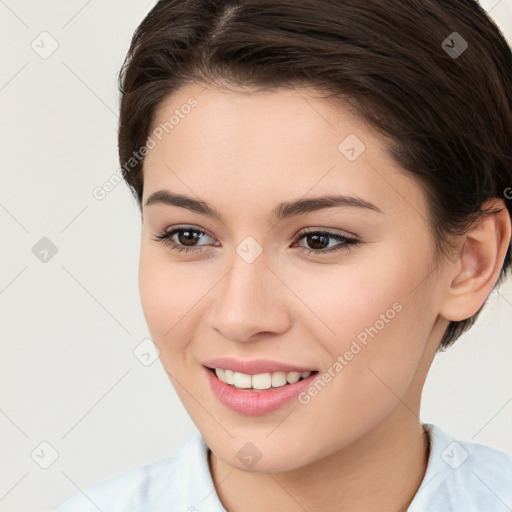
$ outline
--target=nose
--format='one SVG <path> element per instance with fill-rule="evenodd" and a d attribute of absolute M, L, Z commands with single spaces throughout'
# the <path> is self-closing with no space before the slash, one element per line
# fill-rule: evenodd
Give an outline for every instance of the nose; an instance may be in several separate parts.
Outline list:
<path fill-rule="evenodd" d="M 239 342 L 254 341 L 261 339 L 266 335 L 270 337 L 286 332 L 290 325 L 289 309 L 285 306 L 290 298 L 286 293 L 287 289 L 276 275 L 275 270 L 268 267 L 268 260 L 261 256 L 251 263 L 247 262 L 236 253 L 231 268 L 219 284 L 212 305 L 208 319 L 209 325 L 224 337 L 232 341 Z"/>

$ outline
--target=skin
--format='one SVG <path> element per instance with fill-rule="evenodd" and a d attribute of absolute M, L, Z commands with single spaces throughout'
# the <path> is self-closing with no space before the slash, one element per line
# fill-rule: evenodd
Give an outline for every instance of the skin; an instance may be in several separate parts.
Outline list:
<path fill-rule="evenodd" d="M 371 127 L 305 89 L 285 89 L 249 95 L 190 83 L 161 105 L 156 114 L 154 127 L 164 122 L 192 96 L 199 102 L 149 153 L 145 159 L 139 285 L 144 315 L 163 364 L 184 405 L 211 450 L 209 466 L 221 501 L 229 512 L 267 510 L 306 511 L 406 511 L 425 473 L 429 447 L 419 419 L 421 393 L 426 376 L 448 321 L 468 318 L 481 307 L 497 279 L 510 238 L 510 220 L 506 211 L 481 219 L 466 235 L 456 240 L 452 256 L 436 261 L 433 238 L 427 224 L 428 198 L 414 179 L 391 160 L 383 140 Z M 307 405 L 295 400 L 273 413 L 249 417 L 232 411 L 218 401 L 205 378 L 202 362 L 212 357 L 271 358 L 326 371 L 363 330 L 373 325 L 397 302 L 402 308 Z M 279 202 L 334 193 L 360 197 L 376 205 L 382 212 L 352 207 L 323 209 L 276 222 L 270 215 Z M 153 237 L 181 223 L 206 233 L 197 245 L 204 252 L 178 253 Z M 222 221 L 180 207 L 163 204 L 144 205 L 151 193 L 163 189 L 200 199 L 220 212 Z M 297 236 L 305 227 L 358 237 L 361 243 L 321 255 L 307 254 L 306 249 L 340 246 L 335 238 L 316 246 L 310 238 Z M 350 134 L 356 134 L 367 148 L 355 161 L 349 161 L 337 147 Z M 264 251 L 253 263 L 247 263 L 235 250 L 248 235 L 254 238 Z M 252 468 L 246 467 L 236 454 L 249 441 L 263 454 Z M 173 236 L 174 243 L 183 245 L 183 237 Z"/>

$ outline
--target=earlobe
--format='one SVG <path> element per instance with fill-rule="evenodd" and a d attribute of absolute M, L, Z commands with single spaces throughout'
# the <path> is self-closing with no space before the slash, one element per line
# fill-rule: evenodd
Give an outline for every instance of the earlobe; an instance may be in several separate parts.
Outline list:
<path fill-rule="evenodd" d="M 448 284 L 440 313 L 449 320 L 456 321 L 464 320 L 474 315 L 482 306 L 490 293 L 498 278 L 510 243 L 511 231 L 510 216 L 502 199 L 492 199 L 485 203 L 484 208 L 493 208 L 495 212 L 484 215 L 477 220 L 465 236 L 463 246 L 454 266 L 456 274 L 451 276 Z"/>

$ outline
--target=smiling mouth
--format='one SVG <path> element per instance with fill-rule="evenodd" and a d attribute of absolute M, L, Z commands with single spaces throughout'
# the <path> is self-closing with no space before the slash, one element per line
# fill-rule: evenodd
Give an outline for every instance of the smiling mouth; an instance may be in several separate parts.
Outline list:
<path fill-rule="evenodd" d="M 270 372 L 251 375 L 233 371 L 228 369 L 216 368 L 208 368 L 220 381 L 234 388 L 249 391 L 263 391 L 273 389 L 290 385 L 307 378 L 314 374 L 318 373 L 318 371 L 292 372 Z"/>

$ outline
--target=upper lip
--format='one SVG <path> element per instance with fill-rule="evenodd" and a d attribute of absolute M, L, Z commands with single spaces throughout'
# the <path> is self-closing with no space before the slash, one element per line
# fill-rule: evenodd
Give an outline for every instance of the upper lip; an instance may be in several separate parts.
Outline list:
<path fill-rule="evenodd" d="M 262 373 L 271 373 L 281 371 L 286 373 L 293 372 L 317 371 L 309 367 L 294 365 L 289 363 L 266 359 L 257 359 L 245 360 L 228 357 L 220 357 L 207 360 L 203 362 L 203 365 L 210 368 L 219 368 L 226 369 L 250 375 L 254 375 Z"/>

